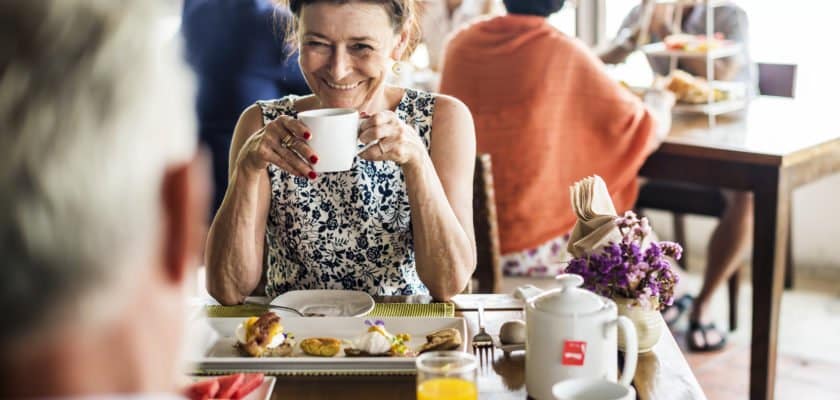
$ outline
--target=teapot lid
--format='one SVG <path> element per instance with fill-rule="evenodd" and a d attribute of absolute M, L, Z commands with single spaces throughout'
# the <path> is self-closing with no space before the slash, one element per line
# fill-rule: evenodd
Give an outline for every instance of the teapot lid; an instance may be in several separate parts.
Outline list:
<path fill-rule="evenodd" d="M 557 314 L 584 314 L 596 312 L 604 307 L 605 303 L 603 299 L 594 293 L 584 289 L 579 288 L 583 283 L 583 279 L 580 275 L 572 274 L 562 274 L 555 277 L 561 287 L 557 289 L 549 291 L 539 296 L 533 300 L 533 305 L 536 309 Z"/>

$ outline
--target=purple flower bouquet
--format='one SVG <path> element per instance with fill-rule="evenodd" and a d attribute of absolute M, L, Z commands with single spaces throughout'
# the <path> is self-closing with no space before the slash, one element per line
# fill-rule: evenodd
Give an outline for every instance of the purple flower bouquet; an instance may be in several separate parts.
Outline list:
<path fill-rule="evenodd" d="M 659 242 L 645 241 L 651 232 L 647 218 L 639 219 L 633 211 L 627 211 L 623 217 L 617 217 L 615 222 L 622 236 L 620 243 L 611 242 L 599 250 L 571 260 L 565 269 L 566 273 L 579 274 L 584 280 L 583 287 L 600 295 L 610 298 L 625 298 L 633 300 L 633 305 L 649 309 L 661 310 L 673 303 L 674 289 L 679 280 L 678 275 L 674 273 L 671 263 L 667 256 L 679 261 L 683 248 L 675 242 Z"/>

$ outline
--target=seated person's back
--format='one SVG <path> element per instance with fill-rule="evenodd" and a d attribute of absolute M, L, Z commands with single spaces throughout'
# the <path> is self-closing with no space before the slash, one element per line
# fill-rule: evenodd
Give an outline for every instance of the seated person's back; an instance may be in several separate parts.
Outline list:
<path fill-rule="evenodd" d="M 545 17 L 561 8 L 562 1 L 535 0 L 531 1 L 505 1 L 509 14 L 474 24 L 455 35 L 448 45 L 442 73 L 441 92 L 459 97 L 473 112 L 476 128 L 478 153 L 490 153 L 492 159 L 504 270 L 510 274 L 546 275 L 557 273 L 557 262 L 564 258 L 565 238 L 576 221 L 571 209 L 568 187 L 584 176 L 598 174 L 606 180 L 617 209 L 621 212 L 631 208 L 637 195 L 637 173 L 645 158 L 655 146 L 654 121 L 640 100 L 611 80 L 601 69 L 601 64 L 582 43 L 549 25 Z"/>

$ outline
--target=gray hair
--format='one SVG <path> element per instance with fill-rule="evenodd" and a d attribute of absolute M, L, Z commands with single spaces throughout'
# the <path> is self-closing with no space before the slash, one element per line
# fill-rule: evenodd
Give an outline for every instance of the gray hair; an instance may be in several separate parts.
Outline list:
<path fill-rule="evenodd" d="M 118 301 L 117 282 L 129 282 L 136 268 L 153 259 L 160 231 L 161 181 L 166 168 L 191 160 L 196 148 L 192 77 L 182 64 L 177 48 L 160 40 L 153 1 L 73 0 L 38 1 L 20 0 L 0 2 L 0 250 L 2 269 L 0 283 L 0 346 L 32 334 L 45 320 L 59 318 L 101 318 L 109 311 L 89 305 L 103 303 L 92 299 L 108 294 L 111 302 Z"/>

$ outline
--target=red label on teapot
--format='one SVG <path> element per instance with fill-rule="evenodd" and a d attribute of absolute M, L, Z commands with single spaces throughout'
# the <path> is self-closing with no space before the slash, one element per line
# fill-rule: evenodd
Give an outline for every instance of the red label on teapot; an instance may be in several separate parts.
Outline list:
<path fill-rule="evenodd" d="M 586 348 L 586 342 L 582 341 L 565 341 L 563 347 L 561 363 L 564 365 L 580 366 L 584 364 Z"/>

